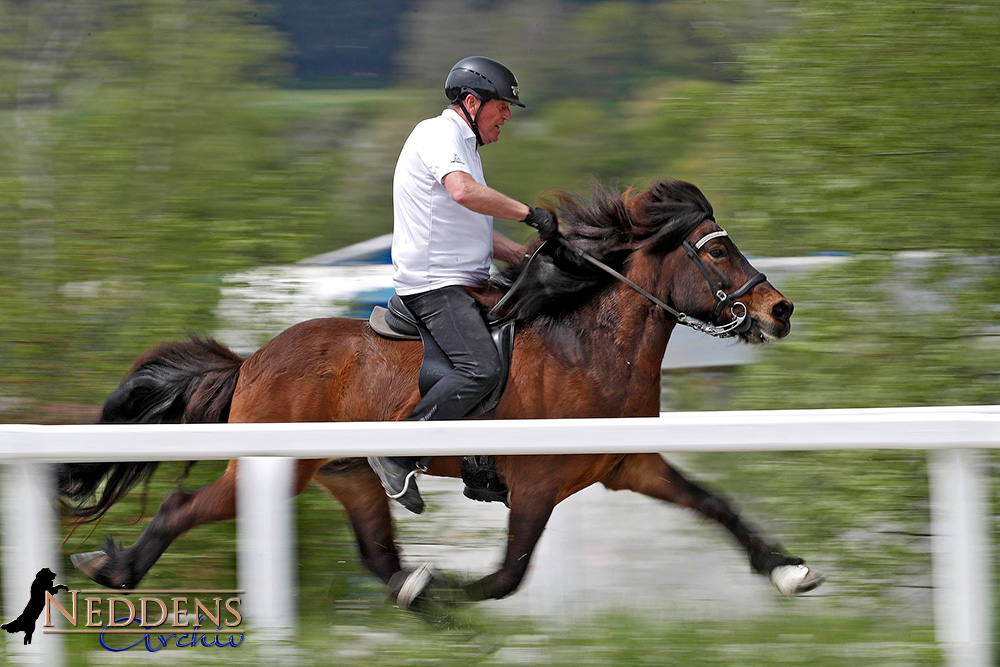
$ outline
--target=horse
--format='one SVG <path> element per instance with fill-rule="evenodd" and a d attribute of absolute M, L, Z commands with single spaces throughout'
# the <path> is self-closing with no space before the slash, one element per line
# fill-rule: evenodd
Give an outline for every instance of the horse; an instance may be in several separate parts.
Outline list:
<path fill-rule="evenodd" d="M 661 362 L 673 330 L 679 324 L 757 345 L 788 336 L 793 305 L 755 270 L 716 221 L 712 206 L 697 186 L 665 179 L 644 190 L 610 191 L 595 183 L 589 198 L 560 194 L 550 205 L 559 218 L 560 238 L 534 261 L 508 266 L 498 283 L 522 282 L 504 305 L 518 326 L 507 387 L 493 415 L 497 419 L 577 418 L 658 416 L 660 407 Z M 420 399 L 417 377 L 422 355 L 420 342 L 391 340 L 378 336 L 364 319 L 321 318 L 295 324 L 245 359 L 215 341 L 192 336 L 188 341 L 163 344 L 144 353 L 103 405 L 100 423 L 375 421 L 405 419 Z M 597 482 L 612 490 L 629 490 L 690 509 L 724 526 L 746 550 L 752 571 L 768 576 L 783 595 L 797 595 L 816 588 L 824 578 L 740 518 L 729 502 L 684 476 L 661 456 L 650 454 L 495 456 L 495 469 L 508 488 L 509 526 L 505 557 L 497 571 L 460 587 L 470 600 L 497 599 L 513 593 L 522 581 L 535 546 L 556 504 Z M 295 478 L 296 494 L 314 480 L 346 509 L 364 567 L 388 585 L 389 595 L 406 605 L 418 598 L 426 583 L 426 568 L 403 570 L 393 533 L 389 504 L 379 480 L 364 459 L 298 460 Z M 177 536 L 202 524 L 235 518 L 238 462 L 233 460 L 220 478 L 193 492 L 170 492 L 136 542 L 125 548 L 108 538 L 105 550 L 74 555 L 74 565 L 100 585 L 133 590 Z M 93 521 L 154 470 L 156 463 L 62 464 L 58 471 L 60 494 L 77 503 L 73 512 L 82 521 Z M 461 457 L 436 457 L 425 474 L 460 478 Z"/>

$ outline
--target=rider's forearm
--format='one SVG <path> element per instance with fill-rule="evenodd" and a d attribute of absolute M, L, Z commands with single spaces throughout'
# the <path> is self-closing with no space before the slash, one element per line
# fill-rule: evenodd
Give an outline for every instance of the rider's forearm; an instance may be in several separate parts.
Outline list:
<path fill-rule="evenodd" d="M 527 247 L 513 241 L 505 236 L 494 230 L 493 235 L 493 253 L 494 259 L 508 263 L 519 263 L 523 260 L 528 251 Z"/>
<path fill-rule="evenodd" d="M 477 182 L 468 174 L 464 172 L 453 172 L 445 176 L 444 183 L 454 201 L 475 212 L 486 215 L 517 221 L 522 221 L 527 216 L 529 209 L 527 205 L 509 197 L 498 191 Z"/>

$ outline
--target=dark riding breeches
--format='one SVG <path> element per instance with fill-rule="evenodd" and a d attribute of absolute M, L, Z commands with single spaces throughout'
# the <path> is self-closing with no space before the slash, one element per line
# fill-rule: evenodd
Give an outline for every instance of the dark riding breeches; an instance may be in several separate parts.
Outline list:
<path fill-rule="evenodd" d="M 458 286 L 450 286 L 419 294 L 399 297 L 428 330 L 454 367 L 427 392 L 407 420 L 451 420 L 464 418 L 502 379 L 503 369 L 497 349 L 488 331 L 478 304 L 464 289 Z M 411 457 L 400 457 L 393 459 L 401 463 L 408 462 L 410 466 L 421 460 Z"/>
<path fill-rule="evenodd" d="M 452 363 L 454 369 L 433 385 L 407 420 L 449 420 L 465 418 L 502 379 L 503 370 L 497 349 L 487 328 L 478 304 L 464 289 L 458 286 L 451 286 L 419 294 L 400 297 L 419 319 Z"/>

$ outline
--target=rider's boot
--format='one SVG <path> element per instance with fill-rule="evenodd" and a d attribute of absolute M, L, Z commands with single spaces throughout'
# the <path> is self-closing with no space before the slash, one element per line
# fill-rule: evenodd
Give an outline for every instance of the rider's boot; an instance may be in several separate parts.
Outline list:
<path fill-rule="evenodd" d="M 486 502 L 501 502 L 510 509 L 510 496 L 508 488 L 496 471 L 494 456 L 465 456 L 462 460 L 461 474 L 465 484 L 463 492 L 466 497 L 474 500 Z"/>
<path fill-rule="evenodd" d="M 423 513 L 424 508 L 424 502 L 417 487 L 416 478 L 417 472 L 426 472 L 426 459 L 417 459 L 406 457 L 368 457 L 368 461 L 371 467 L 377 474 L 389 498 L 394 499 L 410 511 L 417 514 Z"/>

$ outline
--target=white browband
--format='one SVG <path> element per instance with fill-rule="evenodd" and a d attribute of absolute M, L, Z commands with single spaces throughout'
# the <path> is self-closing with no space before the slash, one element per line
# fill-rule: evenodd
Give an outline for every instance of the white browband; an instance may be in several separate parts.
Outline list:
<path fill-rule="evenodd" d="M 725 237 L 729 234 L 724 230 L 714 232 L 710 233 L 701 238 L 694 246 L 695 250 L 700 250 L 703 246 L 713 239 L 721 237 Z"/>

